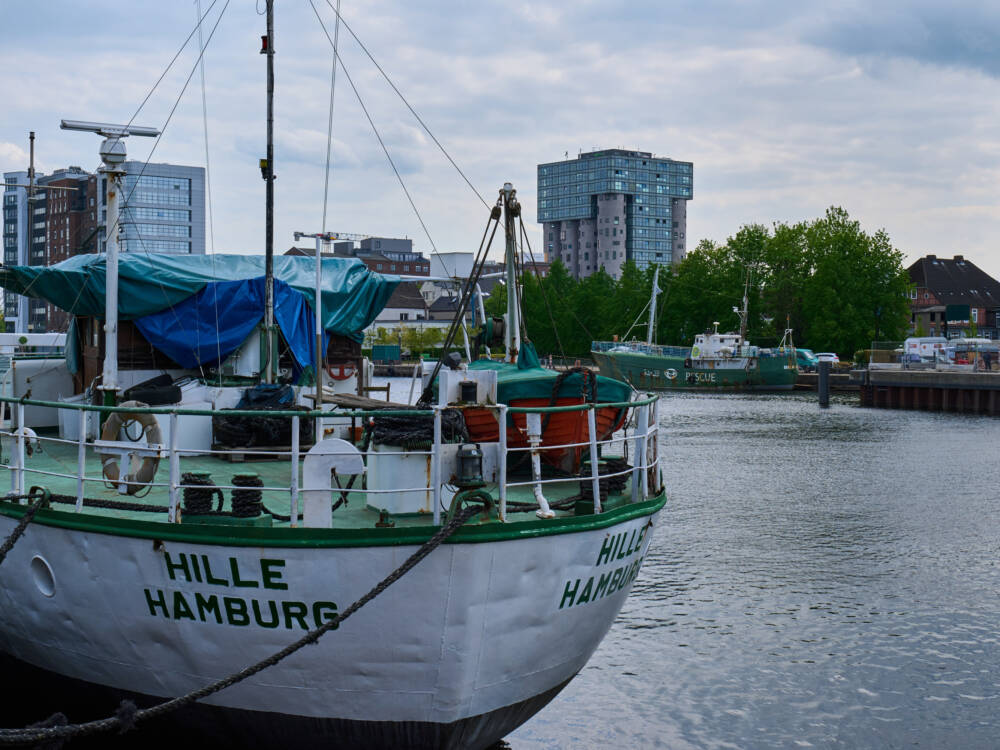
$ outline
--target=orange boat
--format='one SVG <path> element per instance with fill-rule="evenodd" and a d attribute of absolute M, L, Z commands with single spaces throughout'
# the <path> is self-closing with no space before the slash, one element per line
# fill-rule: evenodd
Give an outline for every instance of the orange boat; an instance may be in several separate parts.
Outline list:
<path fill-rule="evenodd" d="M 470 363 L 469 369 L 493 369 L 498 371 L 498 401 L 512 407 L 539 407 L 628 402 L 632 388 L 617 380 L 600 376 L 583 368 L 574 368 L 568 372 L 561 373 L 541 367 L 530 343 L 526 343 L 517 364 L 480 360 Z M 543 417 L 541 459 L 545 463 L 571 473 L 578 473 L 583 455 L 588 451 L 589 433 L 587 411 L 553 412 Z M 464 410 L 466 426 L 473 441 L 490 442 L 499 440 L 499 428 L 494 411 L 472 407 Z M 606 440 L 625 423 L 628 407 L 598 407 L 595 411 L 597 440 Z M 507 433 L 508 448 L 529 447 L 525 414 L 510 413 Z M 569 444 L 584 444 L 573 448 L 545 448 L 549 446 L 564 446 Z"/>

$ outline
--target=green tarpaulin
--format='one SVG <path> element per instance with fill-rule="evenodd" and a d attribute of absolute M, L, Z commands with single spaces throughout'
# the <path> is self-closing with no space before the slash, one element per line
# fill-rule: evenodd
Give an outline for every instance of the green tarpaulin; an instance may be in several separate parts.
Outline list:
<path fill-rule="evenodd" d="M 518 363 L 514 364 L 483 359 L 468 364 L 469 370 L 481 370 L 490 369 L 498 371 L 498 402 L 508 404 L 517 399 L 532 398 L 550 398 L 557 379 L 561 373 L 540 367 L 538 356 L 531 343 L 526 341 L 519 354 Z M 628 401 L 633 388 L 627 384 L 607 377 L 597 376 L 597 400 L 604 403 Z M 560 385 L 557 397 L 573 398 L 581 396 L 585 388 L 589 401 L 591 382 L 584 383 L 585 374 L 574 372 L 565 377 Z"/>
<path fill-rule="evenodd" d="M 182 256 L 169 254 L 123 253 L 119 259 L 119 319 L 130 320 L 165 310 L 198 292 L 209 282 L 250 279 L 264 276 L 264 257 L 259 255 L 230 255 Z M 51 266 L 8 266 L 0 268 L 0 286 L 12 292 L 45 300 L 73 314 L 103 318 L 105 310 L 105 255 L 86 253 Z M 323 258 L 322 263 L 322 315 L 324 328 L 332 333 L 355 337 L 377 317 L 400 279 L 372 272 L 357 258 Z M 301 256 L 279 256 L 274 258 L 274 276 L 303 294 L 314 309 L 315 259 Z"/>

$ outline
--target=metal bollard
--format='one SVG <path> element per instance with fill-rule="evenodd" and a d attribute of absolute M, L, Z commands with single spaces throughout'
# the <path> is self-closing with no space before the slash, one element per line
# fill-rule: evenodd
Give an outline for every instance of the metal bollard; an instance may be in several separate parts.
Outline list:
<path fill-rule="evenodd" d="M 830 373 L 831 363 L 828 361 L 822 361 L 818 363 L 818 383 L 819 405 L 822 408 L 829 408 L 830 379 Z"/>

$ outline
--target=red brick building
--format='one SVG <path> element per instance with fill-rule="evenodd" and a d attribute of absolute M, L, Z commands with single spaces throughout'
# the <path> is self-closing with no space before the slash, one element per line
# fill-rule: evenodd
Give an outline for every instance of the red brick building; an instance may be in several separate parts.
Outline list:
<path fill-rule="evenodd" d="M 1000 283 L 959 254 L 949 259 L 930 254 L 913 263 L 907 271 L 915 288 L 911 292 L 911 330 L 922 329 L 927 336 L 956 336 L 969 335 L 974 327 L 978 335 L 990 338 L 999 338 L 997 317 L 1000 310 Z"/>

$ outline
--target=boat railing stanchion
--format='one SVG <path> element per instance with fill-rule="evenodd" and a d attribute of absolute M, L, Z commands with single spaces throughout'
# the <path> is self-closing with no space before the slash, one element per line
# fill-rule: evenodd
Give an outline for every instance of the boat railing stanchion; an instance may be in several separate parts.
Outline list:
<path fill-rule="evenodd" d="M 169 427 L 170 431 L 169 442 L 169 507 L 168 522 L 175 523 L 178 519 L 177 509 L 178 505 L 178 490 L 180 482 L 180 474 L 179 459 L 177 451 L 178 425 L 178 416 L 175 410 L 169 414 Z"/>
<path fill-rule="evenodd" d="M 17 421 L 17 427 L 15 431 L 15 463 L 14 482 L 12 488 L 15 494 L 24 495 L 25 440 L 25 433 L 24 404 L 19 402 L 16 409 Z M 24 504 L 26 500 L 19 501 Z"/>
<path fill-rule="evenodd" d="M 79 513 L 83 510 L 84 483 L 86 452 L 86 423 L 87 411 L 79 409 L 77 413 L 78 423 L 78 444 L 77 459 L 78 463 L 77 474 L 77 493 L 75 510 Z"/>
<path fill-rule="evenodd" d="M 636 415 L 636 428 L 634 434 L 634 461 L 632 477 L 632 499 L 635 503 L 640 499 L 645 499 L 646 493 L 644 488 L 645 466 L 646 440 L 648 429 L 648 405 L 637 406 Z"/>
<path fill-rule="evenodd" d="M 597 438 L 596 423 L 596 416 L 594 407 L 592 405 L 587 408 L 587 415 L 589 439 L 589 445 L 591 469 L 591 477 L 593 497 L 593 509 L 595 514 L 602 513 L 600 493 L 600 473 Z"/>
<path fill-rule="evenodd" d="M 434 417 L 433 422 L 433 437 L 434 441 L 431 458 L 431 473 L 433 508 L 433 522 L 435 526 L 440 525 L 441 478 L 441 466 L 440 461 L 442 434 L 442 407 L 436 404 L 433 408 Z"/>
<path fill-rule="evenodd" d="M 299 503 L 299 460 L 300 448 L 299 431 L 300 425 L 298 416 L 291 417 L 291 448 L 290 507 L 290 525 L 297 528 L 297 522 Z M 317 424 L 321 421 L 318 416 L 316 419 Z"/>
<path fill-rule="evenodd" d="M 642 421 L 644 431 L 642 464 L 643 468 L 641 480 L 642 486 L 642 495 L 645 500 L 649 495 L 649 468 L 650 440 L 656 440 L 656 428 L 657 423 L 656 418 L 656 401 L 654 401 L 651 409 L 649 406 L 645 407 L 644 416 Z M 654 422 L 652 430 L 650 428 L 650 421 Z"/>
<path fill-rule="evenodd" d="M 502 522 L 506 522 L 507 488 L 507 407 L 504 403 L 497 406 L 498 412 L 499 443 L 498 448 L 498 483 L 499 505 L 499 517 Z"/>

